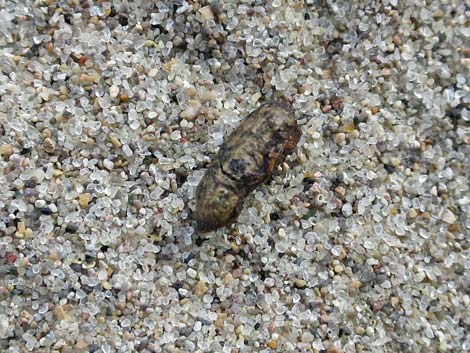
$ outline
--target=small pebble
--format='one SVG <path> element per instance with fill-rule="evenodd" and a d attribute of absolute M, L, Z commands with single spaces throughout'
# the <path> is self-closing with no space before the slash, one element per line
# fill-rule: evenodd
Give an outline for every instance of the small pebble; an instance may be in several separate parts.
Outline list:
<path fill-rule="evenodd" d="M 194 279 L 195 278 L 197 277 L 197 273 L 194 269 L 190 268 L 188 268 L 186 272 L 187 272 L 188 276 Z"/>
<path fill-rule="evenodd" d="M 28 239 L 33 237 L 33 231 L 32 229 L 28 227 L 29 228 L 26 228 L 23 234 L 24 234 L 24 237 Z"/>
<path fill-rule="evenodd" d="M 335 273 L 339 274 L 343 272 L 344 270 L 343 266 L 340 265 L 336 265 L 334 268 Z"/>
<path fill-rule="evenodd" d="M 409 218 L 413 219 L 417 217 L 418 214 L 415 209 L 411 209 L 407 212 L 409 213 L 407 214 Z"/>
<path fill-rule="evenodd" d="M 12 155 L 13 151 L 13 149 L 12 145 L 8 144 L 2 144 L 4 145 L 0 145 L 0 156 L 5 157 L 3 158 L 8 158 Z"/>
<path fill-rule="evenodd" d="M 353 213 L 352 205 L 349 203 L 347 203 L 343 205 L 341 210 L 344 216 L 347 217 L 351 216 Z"/>
<path fill-rule="evenodd" d="M 51 215 L 53 213 L 51 209 L 49 207 L 45 207 L 41 209 L 41 214 L 47 215 Z"/>
<path fill-rule="evenodd" d="M 296 279 L 295 282 L 295 286 L 300 289 L 301 289 L 305 288 L 306 284 L 306 281 L 302 279 Z"/>
<path fill-rule="evenodd" d="M 304 332 L 301 337 L 302 342 L 306 342 L 308 343 L 314 341 L 315 337 L 312 333 L 307 331 L 308 332 Z"/>
<path fill-rule="evenodd" d="M 270 349 L 274 350 L 277 349 L 278 344 L 276 340 L 272 340 L 268 341 L 267 345 Z"/>
<path fill-rule="evenodd" d="M 203 281 L 198 281 L 194 288 L 194 294 L 197 296 L 203 296 L 208 290 L 208 288 Z"/>
<path fill-rule="evenodd" d="M 104 324 L 106 321 L 105 317 L 103 316 L 97 316 L 97 322 L 100 324 Z"/>
<path fill-rule="evenodd" d="M 45 207 L 46 206 L 46 202 L 43 200 L 39 199 L 35 201 L 35 207 L 41 209 Z"/>
<path fill-rule="evenodd" d="M 65 312 L 62 306 L 58 304 L 56 305 L 55 306 L 53 312 L 56 319 L 59 320 L 63 320 L 65 317 Z"/>
<path fill-rule="evenodd" d="M 327 353 L 340 353 L 343 352 L 339 349 L 338 348 L 335 344 L 329 344 L 327 347 Z"/>
<path fill-rule="evenodd" d="M 201 104 L 199 101 L 193 100 L 188 101 L 188 105 L 184 111 L 182 111 L 180 115 L 182 119 L 185 119 L 190 121 L 193 120 L 198 117 Z"/>
<path fill-rule="evenodd" d="M 119 87 L 115 85 L 112 85 L 109 89 L 110 97 L 114 99 L 115 97 L 116 99 L 119 94 Z"/>
<path fill-rule="evenodd" d="M 104 159 L 103 161 L 103 165 L 106 169 L 111 170 L 114 168 L 114 163 L 111 161 L 107 159 Z"/>
<path fill-rule="evenodd" d="M 110 140 L 114 147 L 119 148 L 123 147 L 122 146 L 122 144 L 117 137 L 111 136 L 110 135 Z"/>
<path fill-rule="evenodd" d="M 83 74 L 80 75 L 80 82 L 87 85 L 96 83 L 99 81 L 99 77 L 95 75 L 91 75 L 83 73 Z"/>
<path fill-rule="evenodd" d="M 17 227 L 17 231 L 20 233 L 24 234 L 25 230 L 26 230 L 26 226 L 24 222 L 18 222 Z"/>
<path fill-rule="evenodd" d="M 391 305 L 394 307 L 396 307 L 398 305 L 400 301 L 398 297 L 391 297 L 390 300 Z"/>
<path fill-rule="evenodd" d="M 88 348 L 88 344 L 85 340 L 81 339 L 80 339 L 76 342 L 75 347 L 78 350 L 84 350 Z"/>
<path fill-rule="evenodd" d="M 45 138 L 44 141 L 44 149 L 47 153 L 51 154 L 54 153 L 56 146 L 55 141 L 50 138 Z"/>
<path fill-rule="evenodd" d="M 418 283 L 423 281 L 424 280 L 426 276 L 424 272 L 422 271 L 418 272 L 414 275 L 414 278 L 415 282 L 419 282 Z"/>
<path fill-rule="evenodd" d="M 202 7 L 198 10 L 201 14 L 204 19 L 207 20 L 212 20 L 214 19 L 214 15 L 212 11 L 210 6 L 208 5 L 203 7 Z"/>
<path fill-rule="evenodd" d="M 91 194 L 87 193 L 84 193 L 79 195 L 79 204 L 81 208 L 87 208 L 89 205 L 90 200 L 91 202 Z"/>
<path fill-rule="evenodd" d="M 456 222 L 457 218 L 454 214 L 453 212 L 448 209 L 446 209 L 443 213 L 442 218 L 441 216 L 442 221 L 448 224 L 452 224 Z"/>
<path fill-rule="evenodd" d="M 365 334 L 366 330 L 363 327 L 359 326 L 357 328 L 356 326 L 355 332 L 356 334 L 361 336 Z"/>
<path fill-rule="evenodd" d="M 88 347 L 88 349 L 89 353 L 93 353 L 97 352 L 100 348 L 100 346 L 96 344 L 90 344 Z"/>

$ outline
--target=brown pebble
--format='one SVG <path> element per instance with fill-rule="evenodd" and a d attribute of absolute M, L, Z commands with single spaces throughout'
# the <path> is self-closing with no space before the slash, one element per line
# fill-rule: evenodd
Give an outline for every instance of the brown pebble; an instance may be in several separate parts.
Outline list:
<path fill-rule="evenodd" d="M 233 281 L 234 278 L 231 273 L 227 273 L 224 277 L 224 283 L 227 284 Z"/>
<path fill-rule="evenodd" d="M 333 73 L 333 70 L 329 69 L 323 69 L 321 74 L 321 78 L 326 80 L 331 78 Z"/>
<path fill-rule="evenodd" d="M 13 151 L 13 149 L 12 145 L 8 144 L 4 144 L 0 146 L 0 156 L 8 158 L 12 155 Z"/>
<path fill-rule="evenodd" d="M 194 290 L 195 295 L 199 296 L 203 296 L 208 290 L 208 288 L 203 281 L 200 281 L 195 285 Z"/>
<path fill-rule="evenodd" d="M 327 348 L 327 352 L 330 353 L 341 353 L 341 350 L 333 344 L 329 344 Z"/>
<path fill-rule="evenodd" d="M 297 89 L 297 93 L 300 94 L 304 94 L 307 89 L 308 89 L 308 86 L 306 85 L 300 85 L 302 86 L 298 86 Z"/>
<path fill-rule="evenodd" d="M 222 328 L 224 325 L 225 321 L 227 317 L 227 314 L 225 313 L 220 312 L 217 314 L 217 318 L 214 324 L 217 328 Z"/>
<path fill-rule="evenodd" d="M 325 313 L 326 314 L 322 314 L 319 319 L 320 319 L 320 322 L 323 323 L 328 323 L 330 319 L 329 315 Z"/>
<path fill-rule="evenodd" d="M 197 91 L 194 87 L 190 86 L 192 87 L 187 88 L 185 92 L 189 97 L 192 97 L 196 95 Z"/>
<path fill-rule="evenodd" d="M 219 115 L 218 109 L 217 111 L 216 109 L 209 107 L 204 107 L 204 106 L 199 109 L 199 114 L 204 117 L 207 121 L 213 121 L 217 119 Z"/>
<path fill-rule="evenodd" d="M 338 257 L 340 260 L 344 260 L 347 256 L 347 253 L 345 249 L 343 247 L 343 250 L 342 248 Z"/>
<path fill-rule="evenodd" d="M 207 6 L 201 7 L 199 10 L 199 12 L 204 19 L 206 20 L 210 20 L 214 19 L 214 15 L 210 6 L 208 4 Z"/>
<path fill-rule="evenodd" d="M 197 118 L 199 114 L 199 110 L 201 106 L 200 102 L 196 100 L 190 100 L 185 110 L 181 112 L 180 117 L 187 120 L 193 120 Z"/>
<path fill-rule="evenodd" d="M 276 340 L 270 340 L 267 344 L 268 347 L 273 350 L 277 348 L 278 344 Z"/>
<path fill-rule="evenodd" d="M 426 211 L 425 211 L 421 213 L 421 217 L 424 219 L 430 219 L 431 217 L 430 213 Z"/>
<path fill-rule="evenodd" d="M 335 273 L 339 274 L 343 272 L 344 271 L 344 267 L 340 265 L 336 265 L 335 267 L 334 265 L 334 269 L 333 267 Z"/>
<path fill-rule="evenodd" d="M 190 301 L 190 299 L 188 298 L 182 298 L 179 302 L 180 306 L 183 306 L 189 303 Z"/>
<path fill-rule="evenodd" d="M 112 143 L 114 147 L 118 148 L 122 147 L 122 143 L 120 141 L 117 137 L 111 135 L 110 137 L 109 135 L 110 142 Z"/>
<path fill-rule="evenodd" d="M 23 319 L 28 320 L 32 319 L 32 316 L 28 311 L 24 310 L 22 312 L 21 310 L 20 317 Z"/>
<path fill-rule="evenodd" d="M 448 231 L 452 233 L 460 233 L 462 231 L 462 227 L 461 225 L 457 223 L 453 223 L 448 226 Z"/>
<path fill-rule="evenodd" d="M 407 214 L 408 217 L 412 219 L 416 218 L 416 217 L 418 214 L 415 209 L 414 210 L 413 208 L 409 210 Z"/>
<path fill-rule="evenodd" d="M 352 280 L 351 283 L 351 288 L 354 289 L 358 289 L 364 284 L 361 281 L 357 280 Z"/>
<path fill-rule="evenodd" d="M 82 75 L 81 73 L 79 80 L 80 78 L 80 83 L 82 83 L 88 85 L 95 83 L 96 83 L 99 81 L 99 77 L 97 76 L 87 74 L 83 73 Z"/>
<path fill-rule="evenodd" d="M 346 134 L 342 132 L 341 132 L 335 135 L 335 141 L 340 144 L 344 142 L 346 138 Z"/>
<path fill-rule="evenodd" d="M 52 136 L 52 132 L 49 129 L 45 128 L 47 129 L 43 129 L 41 132 L 41 136 L 44 138 L 49 138 Z"/>
<path fill-rule="evenodd" d="M 397 297 L 391 297 L 390 300 L 391 305 L 394 307 L 396 307 L 399 303 L 399 298 Z"/>
<path fill-rule="evenodd" d="M 98 316 L 97 318 L 97 322 L 100 324 L 102 324 L 106 322 L 105 317 L 103 316 Z"/>
<path fill-rule="evenodd" d="M 466 57 L 470 57 L 470 47 L 462 47 L 460 50 L 463 56 Z"/>
<path fill-rule="evenodd" d="M 401 35 L 398 34 L 394 35 L 393 40 L 393 41 L 396 46 L 400 46 L 402 45 L 402 41 L 400 36 Z"/>
<path fill-rule="evenodd" d="M 346 190 L 344 187 L 345 186 L 341 186 L 341 185 L 335 188 L 335 192 L 336 192 L 341 196 L 345 196 Z"/>
<path fill-rule="evenodd" d="M 363 327 L 359 326 L 357 328 L 356 326 L 355 332 L 356 334 L 361 336 L 365 334 L 365 329 Z"/>
<path fill-rule="evenodd" d="M 60 258 L 60 256 L 58 252 L 57 251 L 53 251 L 49 256 L 49 259 L 55 262 L 56 260 L 57 262 Z M 26 230 L 25 231 L 26 233 Z"/>
<path fill-rule="evenodd" d="M 75 347 L 76 349 L 81 350 L 86 350 L 84 349 L 88 348 L 88 344 L 85 340 L 81 339 L 80 339 L 76 342 Z"/>
<path fill-rule="evenodd" d="M 131 332 L 125 331 L 124 332 L 123 337 L 128 341 L 132 340 L 134 337 L 134 336 Z"/>
<path fill-rule="evenodd" d="M 51 154 L 54 153 L 56 146 L 55 142 L 51 138 L 47 137 L 49 138 L 45 138 L 43 143 L 44 149 L 47 153 Z"/>

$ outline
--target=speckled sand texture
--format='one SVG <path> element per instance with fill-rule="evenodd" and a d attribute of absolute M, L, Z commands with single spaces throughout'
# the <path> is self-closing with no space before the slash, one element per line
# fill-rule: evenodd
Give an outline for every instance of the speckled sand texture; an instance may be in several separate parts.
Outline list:
<path fill-rule="evenodd" d="M 302 0 L 168 0 L 164 1 L 0 0 L 0 352 L 15 353 L 157 352 L 252 353 L 296 352 L 325 353 L 453 353 L 470 351 L 470 231 L 470 0 L 388 0 L 364 1 Z M 248 113 L 267 101 L 291 102 L 303 134 L 297 148 L 266 183 L 247 198 L 241 216 L 232 227 L 197 235 L 191 220 L 196 186 L 224 139 Z"/>

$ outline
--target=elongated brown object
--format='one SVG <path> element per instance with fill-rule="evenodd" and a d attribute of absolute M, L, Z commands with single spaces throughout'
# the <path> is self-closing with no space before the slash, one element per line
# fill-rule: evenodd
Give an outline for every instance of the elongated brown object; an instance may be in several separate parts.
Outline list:
<path fill-rule="evenodd" d="M 225 141 L 221 146 L 216 158 L 210 165 L 198 186 L 196 193 L 196 209 L 195 216 L 198 230 L 204 232 L 214 230 L 220 227 L 228 225 L 235 221 L 241 211 L 244 198 L 269 178 L 278 165 L 283 161 L 285 157 L 293 152 L 301 136 L 301 132 L 297 125 L 293 109 L 286 103 L 276 103 L 272 104 L 266 104 L 249 114 L 240 125 Z"/>

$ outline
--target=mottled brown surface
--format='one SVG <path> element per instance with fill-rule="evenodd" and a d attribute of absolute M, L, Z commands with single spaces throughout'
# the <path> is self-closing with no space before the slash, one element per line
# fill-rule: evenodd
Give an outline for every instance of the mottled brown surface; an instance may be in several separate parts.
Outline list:
<path fill-rule="evenodd" d="M 209 167 L 198 186 L 196 193 L 196 210 L 195 217 L 199 231 L 210 231 L 229 224 L 235 221 L 242 209 L 243 199 L 258 186 L 268 179 L 276 168 L 284 159 L 286 155 L 292 153 L 296 146 L 301 134 L 296 122 L 294 112 L 288 104 L 280 103 L 266 104 L 249 114 L 236 130 L 229 136 L 221 147 L 216 158 Z"/>

